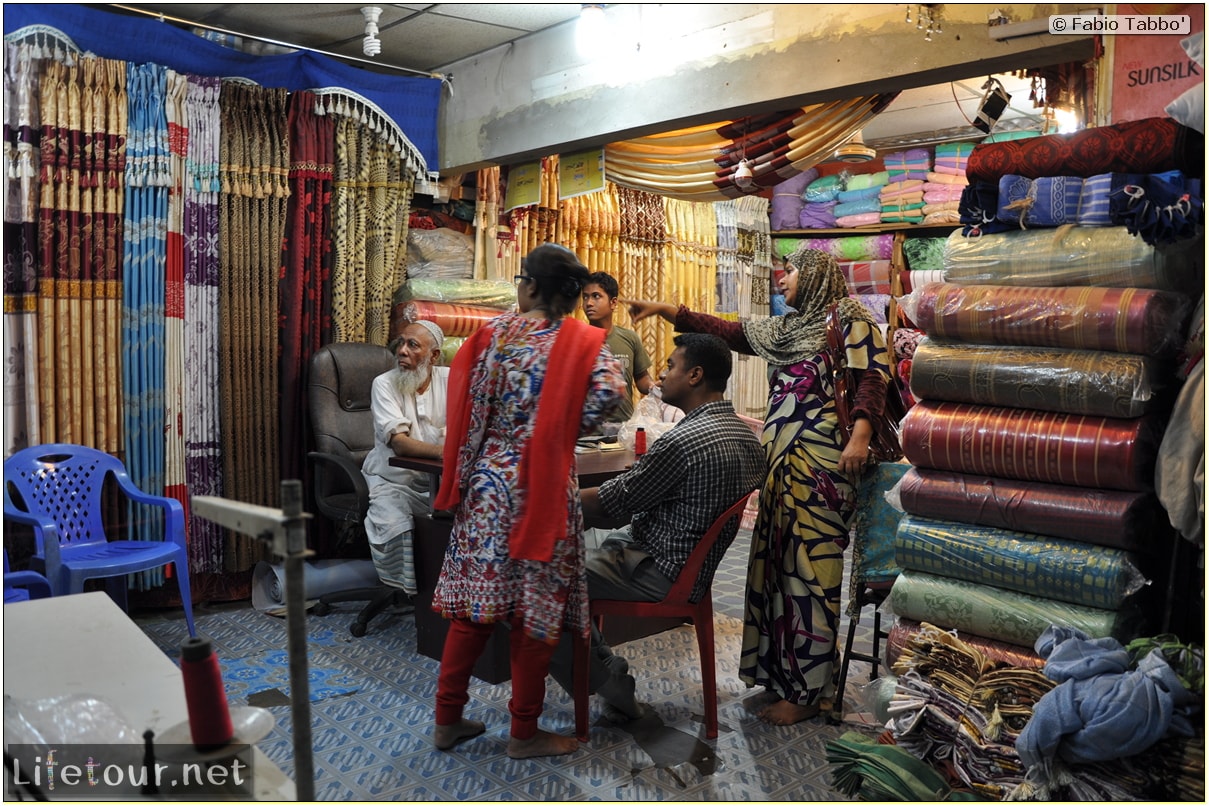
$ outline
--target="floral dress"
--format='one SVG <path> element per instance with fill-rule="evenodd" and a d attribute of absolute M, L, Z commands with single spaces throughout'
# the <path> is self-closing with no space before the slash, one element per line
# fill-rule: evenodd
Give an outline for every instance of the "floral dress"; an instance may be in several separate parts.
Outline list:
<path fill-rule="evenodd" d="M 583 520 L 574 461 L 566 478 L 548 480 L 564 489 L 562 512 L 550 512 L 550 517 L 562 517 L 566 524 L 566 536 L 556 542 L 550 563 L 509 557 L 509 535 L 524 503 L 525 491 L 518 488 L 520 460 L 533 433 L 539 398 L 545 382 L 558 382 L 557 369 L 547 365 L 561 323 L 506 314 L 485 325 L 495 331 L 480 361 L 475 365 L 469 380 L 472 398 L 468 443 L 482 445 L 477 454 L 464 450 L 459 453 L 462 495 L 431 606 L 446 618 L 465 618 L 481 624 L 508 620 L 515 615 L 523 620 L 526 633 L 548 643 L 557 643 L 563 627 L 586 631 L 588 606 L 584 567 Z M 619 364 L 603 344 L 592 370 L 580 420 L 581 434 L 592 433 L 621 400 L 625 389 Z"/>

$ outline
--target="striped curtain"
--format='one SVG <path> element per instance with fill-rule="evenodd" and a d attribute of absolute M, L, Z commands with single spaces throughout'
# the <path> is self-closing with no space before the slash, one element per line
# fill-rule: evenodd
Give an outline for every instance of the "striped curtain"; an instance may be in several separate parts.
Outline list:
<path fill-rule="evenodd" d="M 332 272 L 331 341 L 388 344 L 394 291 L 406 280 L 406 246 L 410 205 L 414 189 L 414 171 L 405 165 L 401 156 L 376 132 L 353 117 L 337 118 L 335 144 L 335 175 L 332 197 L 334 251 L 336 256 Z"/>
<path fill-rule="evenodd" d="M 262 506 L 280 507 L 278 345 L 278 299 L 280 256 L 288 197 L 288 142 L 285 129 L 287 94 L 284 89 L 266 89 L 234 81 L 225 81 L 220 96 L 221 114 L 219 224 L 219 344 L 221 404 L 221 450 L 225 497 Z M 245 536 L 232 534 L 225 545 L 224 564 L 227 571 L 243 571 L 267 556 L 267 548 Z"/>
<path fill-rule="evenodd" d="M 142 490 L 161 492 L 164 487 L 164 399 L 166 243 L 170 160 L 165 103 L 168 69 L 156 65 L 127 63 L 128 122 L 123 263 L 123 322 L 121 343 L 126 457 L 125 467 L 133 483 Z M 147 520 L 145 539 L 162 540 L 162 523 L 157 519 Z M 162 582 L 162 569 L 139 574 L 142 585 L 153 586 Z M 136 515 L 131 519 L 132 527 L 144 519 Z"/>
<path fill-rule="evenodd" d="M 639 299 L 662 300 L 666 262 L 666 216 L 664 199 L 655 194 L 616 185 L 620 220 L 619 242 L 622 254 L 622 274 L 618 277 L 623 295 Z M 673 331 L 671 325 L 658 317 L 652 317 L 636 324 L 629 322 L 629 314 L 626 310 L 618 321 L 635 329 L 650 352 L 653 374 L 657 377 L 664 367 L 668 353 L 664 346 L 670 343 Z"/>
<path fill-rule="evenodd" d="M 606 177 L 621 186 L 654 192 L 682 201 L 718 201 L 759 192 L 803 172 L 827 157 L 895 99 L 897 92 L 837 101 L 723 123 L 705 125 L 609 144 L 605 150 Z M 740 188 L 734 184 L 735 170 L 745 158 L 753 171 L 752 187 Z"/>
<path fill-rule="evenodd" d="M 58 61 L 48 62 L 40 86 L 39 100 L 42 132 L 40 141 L 38 295 L 38 394 L 40 443 L 67 442 L 91 446 L 124 459 L 122 428 L 121 328 L 123 229 L 127 119 L 126 62 L 86 57 L 70 66 Z"/>
<path fill-rule="evenodd" d="M 3 406 L 4 456 L 40 441 L 37 371 L 38 212 L 39 198 L 39 80 L 43 65 L 41 47 L 31 43 L 5 43 L 4 108 L 5 154 L 4 269 L 3 341 L 6 346 L 4 367 Z"/>
<path fill-rule="evenodd" d="M 189 76 L 185 110 L 188 136 L 184 178 L 184 201 L 183 244 L 185 316 L 183 338 L 185 384 L 184 397 L 184 458 L 186 483 L 189 495 L 222 496 L 223 490 L 220 450 L 219 300 L 219 165 L 221 116 L 219 102 L 222 81 L 218 78 Z M 187 522 L 190 569 L 196 573 L 221 573 L 223 569 L 224 532 L 214 521 L 190 515 Z"/>
<path fill-rule="evenodd" d="M 164 348 L 164 495 L 176 498 L 188 512 L 189 500 L 185 470 L 184 416 L 184 347 L 185 305 L 184 272 L 184 188 L 188 135 L 186 105 L 189 80 L 185 75 L 168 70 L 165 100 L 165 113 L 168 131 L 168 214 L 167 219 L 164 300 L 165 333 Z"/>

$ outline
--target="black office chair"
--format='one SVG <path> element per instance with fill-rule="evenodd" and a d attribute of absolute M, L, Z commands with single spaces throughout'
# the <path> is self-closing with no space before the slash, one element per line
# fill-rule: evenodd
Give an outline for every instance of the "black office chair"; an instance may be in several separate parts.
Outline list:
<path fill-rule="evenodd" d="M 308 454 L 313 474 L 313 497 L 318 511 L 333 522 L 340 547 L 346 547 L 365 539 L 364 521 L 369 507 L 368 486 L 361 470 L 363 460 L 373 445 L 374 431 L 371 396 L 373 378 L 397 365 L 394 355 L 384 346 L 362 343 L 334 343 L 322 347 L 311 359 L 308 384 L 309 410 L 316 450 Z M 403 589 L 381 584 L 377 586 L 330 593 L 321 596 L 314 609 L 315 615 L 326 615 L 335 602 L 368 602 L 350 626 L 350 633 L 358 638 L 366 634 L 370 619 L 388 608 L 410 604 L 410 597 Z"/>

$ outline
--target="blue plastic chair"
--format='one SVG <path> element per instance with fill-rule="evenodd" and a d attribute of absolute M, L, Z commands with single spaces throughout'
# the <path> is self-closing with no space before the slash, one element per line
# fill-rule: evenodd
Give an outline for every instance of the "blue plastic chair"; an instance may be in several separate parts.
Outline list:
<path fill-rule="evenodd" d="M 53 595 L 80 593 L 87 579 L 108 578 L 107 590 L 125 609 L 126 575 L 173 563 L 190 636 L 196 635 L 192 612 L 183 506 L 175 499 L 147 494 L 138 488 L 129 477 L 122 462 L 108 453 L 84 446 L 60 443 L 32 446 L 16 452 L 4 462 L 4 518 L 33 527 L 35 542 L 34 560 L 48 579 Z M 132 502 L 164 509 L 163 539 L 152 540 L 108 540 L 102 520 L 101 498 L 107 475 L 112 476 L 125 497 Z"/>
<path fill-rule="evenodd" d="M 48 580 L 41 574 L 31 570 L 11 571 L 8 553 L 4 550 L 3 558 L 4 604 L 35 599 L 51 597 L 51 589 Z"/>

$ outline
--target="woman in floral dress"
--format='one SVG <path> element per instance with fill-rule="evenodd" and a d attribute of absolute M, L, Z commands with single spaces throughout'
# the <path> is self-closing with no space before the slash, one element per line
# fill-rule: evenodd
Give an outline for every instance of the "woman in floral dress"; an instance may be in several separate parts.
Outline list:
<path fill-rule="evenodd" d="M 471 671 L 498 622 L 509 623 L 512 688 L 509 757 L 520 758 L 571 753 L 579 746 L 577 740 L 538 729 L 549 659 L 564 629 L 587 631 L 587 597 L 582 536 L 583 522 L 574 457 L 575 440 L 594 430 L 621 401 L 625 390 L 620 368 L 604 343 L 604 331 L 566 316 L 574 310 L 589 272 L 569 249 L 550 243 L 535 248 L 522 262 L 522 274 L 517 276 L 519 314 L 503 314 L 485 325 L 461 347 L 451 369 L 444 471 L 436 508 L 456 510 L 451 537 L 433 599 L 433 609 L 452 621 L 443 652 L 436 699 L 435 745 L 443 750 L 486 729 L 484 723 L 463 718 Z"/>
<path fill-rule="evenodd" d="M 872 428 L 868 417 L 882 413 L 889 376 L 885 339 L 869 311 L 848 295 L 847 283 L 834 258 L 818 250 L 800 248 L 786 258 L 786 272 L 780 283 L 788 305 L 796 309 L 787 315 L 735 323 L 665 303 L 628 302 L 634 321 L 656 314 L 673 323 L 678 331 L 708 332 L 723 337 L 735 351 L 762 356 L 770 365 L 769 403 L 762 439 L 770 467 L 752 536 L 740 677 L 748 686 L 763 686 L 758 705 L 759 718 L 774 725 L 788 725 L 817 715 L 822 700 L 834 694 L 833 674 L 845 548 L 854 507 L 855 485 L 867 463 Z M 832 367 L 826 351 L 826 316 L 832 305 L 837 305 L 844 332 L 847 360 L 858 380 L 852 435 L 842 442 L 836 411 Z"/>

